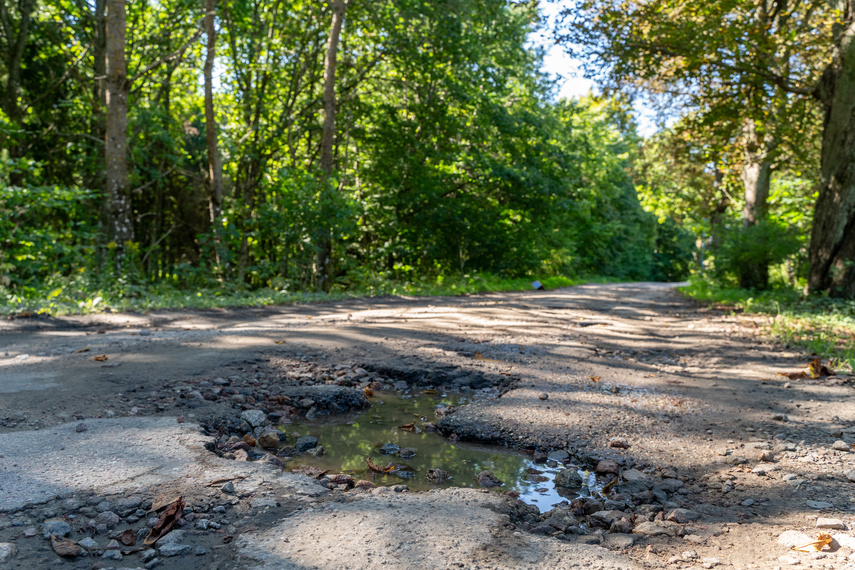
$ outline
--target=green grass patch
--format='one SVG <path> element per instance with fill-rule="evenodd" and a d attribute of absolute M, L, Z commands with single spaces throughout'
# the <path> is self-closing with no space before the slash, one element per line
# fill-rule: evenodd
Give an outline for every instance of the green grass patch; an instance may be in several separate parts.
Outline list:
<path fill-rule="evenodd" d="M 794 288 L 778 288 L 763 292 L 721 287 L 695 276 L 690 280 L 690 285 L 680 289 L 685 295 L 702 302 L 724 305 L 734 310 L 766 317 L 765 333 L 782 343 L 802 347 L 821 358 L 829 360 L 832 366 L 851 372 L 855 371 L 855 300 L 836 299 L 822 296 L 806 296 Z"/>
<path fill-rule="evenodd" d="M 56 316 L 110 312 L 139 312 L 164 309 L 200 309 L 280 305 L 332 301 L 360 297 L 401 296 L 450 296 L 501 291 L 531 290 L 533 278 L 507 278 L 485 273 L 457 276 L 441 276 L 410 281 L 389 280 L 381 277 L 365 279 L 360 283 L 326 293 L 278 290 L 268 288 L 248 290 L 225 283 L 189 288 L 165 284 L 103 288 L 93 287 L 85 280 L 57 280 L 40 288 L 28 288 L 23 291 L 13 291 L 0 287 L 0 315 L 43 315 Z M 593 282 L 610 282 L 608 278 L 573 278 L 554 276 L 539 279 L 547 290 Z"/>

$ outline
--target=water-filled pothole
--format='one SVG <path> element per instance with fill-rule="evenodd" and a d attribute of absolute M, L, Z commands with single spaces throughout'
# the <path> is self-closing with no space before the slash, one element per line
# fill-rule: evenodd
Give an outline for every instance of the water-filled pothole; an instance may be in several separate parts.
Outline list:
<path fill-rule="evenodd" d="M 288 444 L 303 436 L 313 436 L 323 448 L 323 454 L 297 453 L 288 461 L 287 469 L 295 469 L 305 465 L 334 473 L 350 474 L 356 479 L 368 479 L 379 485 L 406 485 L 412 491 L 422 491 L 440 487 L 478 487 L 477 474 L 488 470 L 504 484 L 499 489 L 519 493 L 519 498 L 544 512 L 561 502 L 598 493 L 603 486 L 593 474 L 579 470 L 583 485 L 580 489 L 567 489 L 555 486 L 556 474 L 569 467 L 558 461 L 536 464 L 530 455 L 500 447 L 480 445 L 447 440 L 431 430 L 432 421 L 436 419 L 435 407 L 449 407 L 466 403 L 461 396 L 433 394 L 411 396 L 388 393 L 378 393 L 372 399 L 372 407 L 363 413 L 335 417 L 334 424 L 328 416 L 325 421 L 290 423 L 279 428 L 287 434 Z M 370 457 L 378 467 L 392 463 L 401 464 L 394 474 L 383 474 L 370 470 L 365 460 Z M 430 469 L 438 469 L 448 472 L 450 479 L 442 483 L 430 482 L 427 476 Z M 413 424 L 409 430 L 399 427 Z"/>

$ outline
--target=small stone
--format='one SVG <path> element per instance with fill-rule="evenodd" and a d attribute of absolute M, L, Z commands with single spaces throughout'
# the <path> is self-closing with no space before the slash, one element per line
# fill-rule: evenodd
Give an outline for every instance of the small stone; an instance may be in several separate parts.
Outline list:
<path fill-rule="evenodd" d="M 267 419 L 265 412 L 258 410 L 245 410 L 241 415 L 241 419 L 247 422 L 253 428 L 261 426 L 266 423 Z"/>
<path fill-rule="evenodd" d="M 844 472 L 843 474 L 846 479 L 851 482 L 855 482 L 855 469 L 854 469 Z"/>
<path fill-rule="evenodd" d="M 228 494 L 234 494 L 235 492 L 235 487 L 233 482 L 231 481 L 230 481 L 226 483 L 221 487 L 222 492 Z"/>
<path fill-rule="evenodd" d="M 619 474 L 619 466 L 615 460 L 605 459 L 607 460 L 601 460 L 596 467 L 595 472 L 599 474 Z"/>
<path fill-rule="evenodd" d="M 622 438 L 613 438 L 608 443 L 609 447 L 621 449 L 629 449 L 630 445 L 626 439 Z"/>
<path fill-rule="evenodd" d="M 318 444 L 318 438 L 313 436 L 303 436 L 296 440 L 295 447 L 296 451 L 300 452 L 304 452 L 317 446 Z"/>
<path fill-rule="evenodd" d="M 318 445 L 306 451 L 307 454 L 316 457 L 322 457 L 325 453 L 325 449 L 322 445 Z"/>
<path fill-rule="evenodd" d="M 99 513 L 101 513 L 112 510 L 112 505 L 108 500 L 107 502 L 106 500 L 101 502 L 96 505 L 95 510 Z"/>
<path fill-rule="evenodd" d="M 15 555 L 17 551 L 17 547 L 11 543 L 0 543 L 0 563 L 4 562 L 8 560 Z"/>
<path fill-rule="evenodd" d="M 210 521 L 207 519 L 201 519 L 196 521 L 194 526 L 198 530 L 208 530 L 208 529 L 210 525 Z"/>
<path fill-rule="evenodd" d="M 712 568 L 716 566 L 722 565 L 723 563 L 719 558 L 713 557 L 706 557 L 702 559 L 701 564 L 704 568 Z"/>
<path fill-rule="evenodd" d="M 832 445 L 832 449 L 840 451 L 849 452 L 853 450 L 849 444 L 842 440 L 836 440 Z"/>
<path fill-rule="evenodd" d="M 546 393 L 542 393 L 539 395 L 539 399 L 542 400 L 547 400 L 549 397 L 550 396 Z"/>
<path fill-rule="evenodd" d="M 699 556 L 696 550 L 689 550 L 689 551 L 685 551 L 681 554 L 681 558 L 685 560 L 693 560 L 698 558 Z"/>
<path fill-rule="evenodd" d="M 151 570 L 161 564 L 161 562 L 159 558 L 154 558 L 147 562 L 144 568 L 147 570 Z"/>
<path fill-rule="evenodd" d="M 476 479 L 481 486 L 486 488 L 500 486 L 504 484 L 500 481 L 495 475 L 488 471 L 482 471 L 477 475 Z"/>
<path fill-rule="evenodd" d="M 207 554 L 207 550 L 203 547 L 200 546 L 195 549 L 195 555 L 198 556 L 203 556 Z"/>
<path fill-rule="evenodd" d="M 105 524 L 109 528 L 114 527 L 119 524 L 121 520 L 119 516 L 115 513 L 111 511 L 106 511 L 98 514 L 96 518 L 96 524 Z"/>
<path fill-rule="evenodd" d="M 662 491 L 668 493 L 674 493 L 683 486 L 683 482 L 677 479 L 671 478 L 667 478 L 660 481 L 654 485 L 654 492 L 658 491 Z"/>
<path fill-rule="evenodd" d="M 542 464 L 547 462 L 548 458 L 547 454 L 539 451 L 535 451 L 533 455 L 533 462 L 537 464 Z"/>
<path fill-rule="evenodd" d="M 169 557 L 182 556 L 190 553 L 191 549 L 191 545 L 181 544 L 167 544 L 158 547 L 158 555 L 165 557 Z"/>
<path fill-rule="evenodd" d="M 554 482 L 555 486 L 558 487 L 577 489 L 581 488 L 583 484 L 583 479 L 575 469 L 565 469 L 556 474 Z"/>
<path fill-rule="evenodd" d="M 264 432 L 257 438 L 256 442 L 259 447 L 266 449 L 278 449 L 280 442 L 280 432 L 273 430 L 269 430 Z"/>
<path fill-rule="evenodd" d="M 183 530 L 174 530 L 163 536 L 157 543 L 158 548 L 159 547 L 171 544 L 179 544 L 186 539 L 186 532 Z"/>
<path fill-rule="evenodd" d="M 121 552 L 118 550 L 109 549 L 111 550 L 105 550 L 101 555 L 102 559 L 119 561 L 123 559 Z"/>
<path fill-rule="evenodd" d="M 801 560 L 793 556 L 787 555 L 783 555 L 778 558 L 779 562 L 786 565 L 801 565 Z"/>
<path fill-rule="evenodd" d="M 378 449 L 379 452 L 385 455 L 392 455 L 396 454 L 400 451 L 400 447 L 396 444 L 390 442 L 385 444 Z"/>
<path fill-rule="evenodd" d="M 820 510 L 833 508 L 834 505 L 832 503 L 824 501 L 817 501 L 807 500 L 805 503 L 809 508 Z"/>
<path fill-rule="evenodd" d="M 26 538 L 31 538 L 37 535 L 38 534 L 38 530 L 34 527 L 29 527 L 23 531 L 23 536 Z"/>
<path fill-rule="evenodd" d="M 816 522 L 816 527 L 819 528 L 841 530 L 845 530 L 846 526 L 841 519 L 831 518 L 827 518 L 819 517 Z"/>
<path fill-rule="evenodd" d="M 408 447 L 406 448 L 401 448 L 399 452 L 399 456 L 402 458 L 411 458 L 415 456 L 416 454 L 416 449 Z"/>
<path fill-rule="evenodd" d="M 759 456 L 759 460 L 763 462 L 770 463 L 774 461 L 775 457 L 774 458 L 774 453 L 770 451 L 763 451 Z"/>
<path fill-rule="evenodd" d="M 79 433 L 82 432 L 86 431 L 88 428 L 86 424 L 81 422 L 75 427 L 75 431 Z"/>
<path fill-rule="evenodd" d="M 564 450 L 556 450 L 548 453 L 549 458 L 559 462 L 564 462 L 569 460 L 570 456 L 568 452 Z"/>
<path fill-rule="evenodd" d="M 664 527 L 652 522 L 646 521 L 638 524 L 633 531 L 634 534 L 640 534 L 648 536 L 658 536 L 662 535 L 673 536 L 677 533 L 673 529 Z"/>
<path fill-rule="evenodd" d="M 154 549 L 149 549 L 142 552 L 142 558 L 144 562 L 148 562 L 156 557 L 157 553 Z"/>
<path fill-rule="evenodd" d="M 749 507 L 756 503 L 755 502 L 753 499 L 747 498 L 749 499 L 746 499 L 740 503 L 743 507 Z"/>
<path fill-rule="evenodd" d="M 55 535 L 57 537 L 65 537 L 70 533 L 71 529 L 70 525 L 65 521 L 57 519 L 50 519 L 52 520 L 45 521 L 42 526 L 42 534 L 44 538 L 49 539 L 51 535 Z"/>
<path fill-rule="evenodd" d="M 88 550 L 94 549 L 99 547 L 96 541 L 90 537 L 86 537 L 77 542 L 78 545 Z"/>
<path fill-rule="evenodd" d="M 685 524 L 691 521 L 699 519 L 701 515 L 694 511 L 683 508 L 675 508 L 666 517 L 667 520 L 681 524 Z"/>
<path fill-rule="evenodd" d="M 788 416 L 784 414 L 776 414 L 772 415 L 772 420 L 775 421 L 788 422 L 789 420 Z"/>

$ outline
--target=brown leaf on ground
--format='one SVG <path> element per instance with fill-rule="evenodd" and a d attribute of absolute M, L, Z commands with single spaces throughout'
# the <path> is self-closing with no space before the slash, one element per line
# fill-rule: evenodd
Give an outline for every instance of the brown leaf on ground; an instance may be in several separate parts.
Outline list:
<path fill-rule="evenodd" d="M 833 538 L 831 534 L 824 532 L 816 532 L 816 541 L 805 545 L 793 547 L 793 550 L 803 552 L 817 552 L 826 547 L 830 547 L 833 541 Z"/>
<path fill-rule="evenodd" d="M 398 425 L 399 429 L 401 429 L 408 432 L 416 433 L 420 433 L 421 430 L 417 427 L 416 428 L 415 422 L 412 423 L 399 426 Z"/>
<path fill-rule="evenodd" d="M 180 499 L 182 497 L 177 497 L 173 494 L 165 494 L 154 498 L 152 506 L 149 512 L 159 513 Z"/>
<path fill-rule="evenodd" d="M 256 444 L 256 440 L 253 436 L 249 434 L 245 434 L 243 438 L 243 439 L 250 447 L 254 447 Z"/>
<path fill-rule="evenodd" d="M 374 396 L 374 391 L 368 386 L 363 387 L 363 391 L 366 397 L 370 397 Z"/>
<path fill-rule="evenodd" d="M 822 364 L 820 358 L 814 358 L 809 367 L 809 371 L 812 378 L 817 378 L 829 376 L 834 376 L 835 372 L 831 371 L 829 368 Z"/>
<path fill-rule="evenodd" d="M 99 355 L 94 357 L 93 360 L 96 361 L 102 362 L 108 360 L 108 356 L 105 354 L 101 355 Z"/>
<path fill-rule="evenodd" d="M 309 476 L 315 478 L 320 478 L 327 474 L 329 470 L 324 470 L 317 467 L 311 466 L 302 465 L 292 469 L 292 472 Z"/>
<path fill-rule="evenodd" d="M 366 460 L 369 469 L 375 472 L 387 474 L 393 472 L 397 467 L 394 463 L 390 463 L 384 467 L 381 467 L 373 462 L 369 456 Z"/>
<path fill-rule="evenodd" d="M 274 345 L 275 344 L 279 345 L 284 344 L 288 342 L 285 340 L 277 340 L 279 341 L 274 341 Z"/>
<path fill-rule="evenodd" d="M 352 476 L 345 474 L 337 474 L 327 477 L 331 482 L 335 484 L 342 484 L 347 485 L 348 488 L 354 488 L 355 482 Z"/>
<path fill-rule="evenodd" d="M 438 393 L 438 391 L 432 388 L 428 388 L 430 389 L 423 390 L 421 393 L 425 395 L 437 395 Z"/>
<path fill-rule="evenodd" d="M 78 350 L 74 351 L 74 354 L 82 353 L 91 351 L 90 350 L 90 347 L 88 346 L 85 347 Z"/>
<path fill-rule="evenodd" d="M 779 372 L 778 375 L 786 377 L 792 380 L 801 379 L 808 379 L 812 377 L 805 372 L 801 371 L 799 372 L 793 372 L 787 373 Z"/>
<path fill-rule="evenodd" d="M 158 540 L 171 531 L 183 514 L 183 509 L 185 505 L 183 497 L 179 497 L 176 501 L 171 504 L 161 513 L 160 517 L 144 541 L 145 546 L 153 546 Z"/>
<path fill-rule="evenodd" d="M 127 546 L 134 546 L 136 540 L 134 531 L 131 529 L 126 529 L 121 535 L 119 539 L 121 543 Z"/>
<path fill-rule="evenodd" d="M 600 382 L 598 381 L 602 378 L 599 376 L 590 376 L 589 379 L 594 382 Z"/>
<path fill-rule="evenodd" d="M 55 535 L 51 535 L 50 538 L 52 548 L 56 554 L 62 557 L 75 557 L 80 555 L 85 551 L 80 546 L 68 540 L 59 539 Z"/>

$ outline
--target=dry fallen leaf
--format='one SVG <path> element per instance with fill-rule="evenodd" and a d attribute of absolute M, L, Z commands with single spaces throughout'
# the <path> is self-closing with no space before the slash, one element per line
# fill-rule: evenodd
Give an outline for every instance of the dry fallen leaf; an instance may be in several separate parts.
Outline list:
<path fill-rule="evenodd" d="M 816 541 L 805 545 L 793 547 L 793 550 L 803 552 L 817 552 L 826 547 L 830 547 L 833 541 L 833 538 L 831 534 L 824 532 L 816 532 Z"/>
<path fill-rule="evenodd" d="M 602 378 L 599 376 L 591 376 L 589 377 L 593 382 L 597 382 Z"/>
<path fill-rule="evenodd" d="M 396 464 L 390 463 L 384 467 L 381 467 L 374 463 L 369 456 L 366 460 L 368 466 L 370 470 L 380 473 L 390 473 L 396 469 Z"/>
<path fill-rule="evenodd" d="M 355 486 L 355 482 L 352 476 L 345 474 L 337 474 L 329 477 L 330 481 L 335 484 L 343 484 L 348 486 L 348 488 L 352 488 Z"/>
<path fill-rule="evenodd" d="M 279 345 L 284 344 L 288 342 L 285 340 L 281 340 L 277 341 L 274 341 L 274 345 L 275 344 Z"/>
<path fill-rule="evenodd" d="M 402 430 L 415 433 L 419 433 L 421 431 L 415 426 L 415 422 L 412 423 L 399 426 L 398 427 Z"/>
<path fill-rule="evenodd" d="M 836 374 L 824 365 L 822 365 L 820 358 L 814 358 L 809 367 L 809 371 L 812 378 L 816 378 L 828 376 L 833 376 Z"/>
<path fill-rule="evenodd" d="M 127 546 L 134 546 L 136 540 L 134 531 L 131 529 L 126 529 L 121 535 L 119 539 L 121 543 Z"/>
<path fill-rule="evenodd" d="M 55 535 L 51 535 L 50 538 L 52 548 L 56 554 L 62 557 L 75 557 L 80 555 L 84 552 L 82 548 L 73 542 L 68 540 L 58 539 Z"/>
<path fill-rule="evenodd" d="M 432 388 L 428 388 L 430 389 L 423 390 L 421 393 L 425 395 L 434 395 L 438 394 L 438 391 Z"/>
<path fill-rule="evenodd" d="M 105 354 L 97 356 L 95 356 L 92 360 L 102 362 L 108 360 L 108 356 Z"/>
<path fill-rule="evenodd" d="M 88 346 L 85 347 L 78 350 L 74 351 L 74 354 L 82 353 L 91 351 L 90 350 L 90 347 Z"/>
<path fill-rule="evenodd" d="M 363 391 L 366 397 L 370 397 L 374 396 L 374 392 L 370 387 L 366 386 L 363 389 Z"/>
<path fill-rule="evenodd" d="M 256 440 L 253 436 L 249 434 L 245 434 L 243 438 L 243 439 L 250 447 L 254 447 L 256 444 Z"/>
<path fill-rule="evenodd" d="M 183 497 L 179 497 L 176 501 L 169 505 L 163 512 L 155 525 L 144 540 L 145 546 L 153 546 L 158 540 L 171 531 L 174 526 L 183 515 L 183 509 L 185 505 Z"/>
<path fill-rule="evenodd" d="M 812 378 L 806 372 L 802 371 L 798 372 L 785 373 L 779 372 L 778 375 L 784 376 L 792 380 L 801 379 L 807 379 Z"/>

